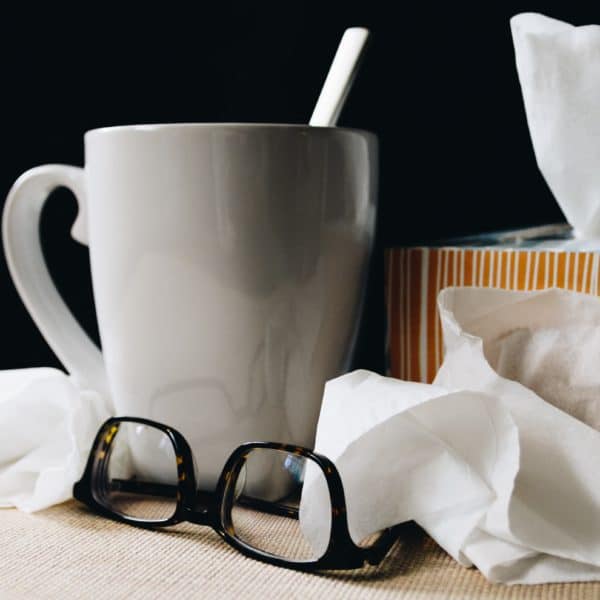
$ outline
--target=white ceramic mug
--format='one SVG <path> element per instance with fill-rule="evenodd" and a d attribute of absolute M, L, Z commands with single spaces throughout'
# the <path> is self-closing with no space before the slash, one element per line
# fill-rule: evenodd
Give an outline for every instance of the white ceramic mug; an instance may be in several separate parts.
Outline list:
<path fill-rule="evenodd" d="M 42 334 L 67 369 L 81 384 L 108 393 L 117 414 L 141 416 L 167 423 L 180 430 L 193 445 L 202 486 L 213 485 L 229 452 L 240 443 L 253 440 L 272 440 L 313 446 L 324 382 L 345 370 L 357 327 L 375 224 L 377 169 L 377 143 L 374 135 L 358 130 L 270 124 L 175 124 L 113 127 L 93 130 L 85 134 L 85 168 L 48 164 L 23 173 L 11 189 L 4 209 L 3 238 L 8 265 L 19 293 Z M 77 198 L 80 210 L 71 235 L 88 246 L 102 353 L 83 332 L 56 291 L 45 266 L 38 233 L 41 208 L 50 192 L 59 185 L 69 187 Z"/>

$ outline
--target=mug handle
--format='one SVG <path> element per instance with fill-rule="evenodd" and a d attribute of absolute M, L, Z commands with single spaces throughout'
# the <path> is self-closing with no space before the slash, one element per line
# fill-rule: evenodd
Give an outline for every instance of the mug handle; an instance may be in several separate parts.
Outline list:
<path fill-rule="evenodd" d="M 42 208 L 50 193 L 58 187 L 67 187 L 75 194 L 78 204 L 78 214 L 71 230 L 74 239 L 87 245 L 87 225 L 84 172 L 81 168 L 64 165 L 44 165 L 29 170 L 20 176 L 10 190 L 4 207 L 2 229 L 4 249 L 8 267 L 16 288 L 25 306 L 50 347 L 79 386 L 100 392 L 110 402 L 105 365 L 100 351 L 87 335 L 73 316 L 58 292 L 50 276 L 42 252 L 39 231 L 39 223 Z"/>

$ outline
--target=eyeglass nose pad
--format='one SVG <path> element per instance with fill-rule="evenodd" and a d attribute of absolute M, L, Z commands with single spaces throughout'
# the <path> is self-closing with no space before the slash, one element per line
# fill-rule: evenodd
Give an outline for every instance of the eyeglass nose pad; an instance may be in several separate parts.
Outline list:
<path fill-rule="evenodd" d="M 246 459 L 248 454 L 244 453 L 238 455 L 234 461 L 233 454 L 224 468 L 222 476 L 224 482 L 224 486 L 221 491 L 220 499 L 220 505 L 217 510 L 221 517 L 223 524 L 226 529 L 231 528 L 231 510 L 238 500 L 244 493 L 248 477 L 247 476 Z"/>
<path fill-rule="evenodd" d="M 233 494 L 233 502 L 237 501 L 241 496 L 245 490 L 247 479 L 247 468 L 245 460 L 244 463 L 241 467 L 238 472 L 235 486 Z"/>

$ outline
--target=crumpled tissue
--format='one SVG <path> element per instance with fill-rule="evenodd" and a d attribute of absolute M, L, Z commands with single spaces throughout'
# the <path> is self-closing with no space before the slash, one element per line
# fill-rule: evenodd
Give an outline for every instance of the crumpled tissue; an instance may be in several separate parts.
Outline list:
<path fill-rule="evenodd" d="M 590 25 L 578 27 L 535 13 L 523 13 L 510 19 L 517 66 L 529 128 L 538 166 L 565 216 L 579 237 L 600 237 L 600 155 L 598 143 L 600 133 L 600 25 Z"/>
<path fill-rule="evenodd" d="M 438 299 L 446 349 L 444 362 L 432 385 L 396 380 L 360 370 L 327 382 L 316 438 L 316 450 L 335 461 L 345 488 L 350 532 L 356 543 L 378 530 L 409 520 L 415 520 L 456 560 L 466 566 L 475 565 L 490 581 L 512 583 L 531 583 L 600 580 L 600 432 L 596 430 L 600 392 L 600 371 L 595 364 L 600 352 L 600 299 L 562 290 L 519 292 L 477 288 L 446 288 Z M 316 549 L 323 549 L 327 512 L 317 478 L 308 470 L 300 511 L 300 527 Z M 586 423 L 565 412 L 572 412 Z"/>
<path fill-rule="evenodd" d="M 95 435 L 102 422 L 110 416 L 104 399 L 94 391 L 80 389 L 69 375 L 50 367 L 0 371 L 0 507 L 14 507 L 30 512 L 43 509 L 71 498 L 73 483 L 81 476 Z"/>

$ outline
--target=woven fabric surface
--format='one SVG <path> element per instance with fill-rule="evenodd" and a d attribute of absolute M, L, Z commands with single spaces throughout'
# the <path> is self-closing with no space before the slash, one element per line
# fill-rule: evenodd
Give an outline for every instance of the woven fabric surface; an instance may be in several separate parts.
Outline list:
<path fill-rule="evenodd" d="M 271 598 L 307 599 L 312 598 L 408 599 L 413 600 L 445 598 L 467 600 L 473 598 L 525 599 L 575 599 L 584 600 L 600 598 L 600 583 L 562 584 L 531 586 L 506 586 L 489 584 L 476 570 L 460 567 L 427 536 L 415 527 L 399 542 L 379 567 L 333 574 L 309 574 L 282 569 L 246 558 L 228 545 L 211 529 L 188 524 L 161 531 L 144 530 L 98 517 L 73 501 L 30 516 L 11 509 L 0 510 L 0 600 L 37 599 L 104 598 L 117 599 L 214 598 L 235 598 L 267 600 Z"/>

